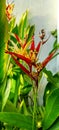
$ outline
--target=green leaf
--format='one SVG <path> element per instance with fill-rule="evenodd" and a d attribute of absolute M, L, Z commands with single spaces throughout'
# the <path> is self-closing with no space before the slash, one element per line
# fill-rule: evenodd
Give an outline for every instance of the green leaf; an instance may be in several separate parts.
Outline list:
<path fill-rule="evenodd" d="M 22 36 L 22 32 L 21 34 L 22 30 L 22 23 L 23 21 L 21 16 L 20 22 L 18 28 L 19 32 L 19 36 L 21 39 Z"/>
<path fill-rule="evenodd" d="M 32 86 L 33 85 L 29 84 L 20 89 L 20 93 L 21 95 L 25 95 L 29 93 L 32 87 Z"/>
<path fill-rule="evenodd" d="M 47 85 L 46 86 L 44 93 L 44 99 L 43 97 L 44 101 L 44 104 L 46 104 L 47 99 L 50 94 L 55 88 L 59 88 L 59 73 L 57 73 L 53 76 L 54 75 L 50 74 L 49 70 L 47 74 L 48 74 L 48 81 L 49 81 Z"/>
<path fill-rule="evenodd" d="M 7 86 L 4 93 L 3 93 L 2 106 L 2 110 L 3 110 L 6 103 L 8 99 L 10 93 L 12 80 L 10 79 L 8 79 L 7 84 Z"/>
<path fill-rule="evenodd" d="M 14 100 L 14 105 L 17 106 L 18 96 L 19 87 L 20 83 L 20 76 L 21 75 L 17 74 L 16 81 L 15 91 Z"/>
<path fill-rule="evenodd" d="M 57 45 L 57 38 L 54 42 L 53 47 L 54 49 Z"/>
<path fill-rule="evenodd" d="M 20 104 L 19 108 L 18 109 L 19 112 L 24 114 L 25 115 L 29 115 L 26 105 L 24 99 L 23 99 Z"/>
<path fill-rule="evenodd" d="M 47 68 L 44 68 L 43 70 L 43 71 L 48 81 L 53 84 L 53 85 L 58 87 L 59 85 L 59 73 L 57 73 L 54 77 L 51 71 L 45 69 Z"/>
<path fill-rule="evenodd" d="M 52 91 L 57 87 L 53 86 L 55 85 L 49 82 L 47 83 L 49 84 L 47 84 L 45 89 L 43 98 L 44 104 L 45 105 L 48 97 Z"/>
<path fill-rule="evenodd" d="M 19 89 L 19 93 L 22 95 L 27 95 L 30 91 L 32 87 L 31 79 L 25 74 L 22 75 L 24 76 L 20 75 L 20 84 L 21 84 Z"/>
<path fill-rule="evenodd" d="M 27 40 L 27 42 L 29 42 L 34 34 L 35 29 L 35 25 L 32 25 L 30 28 Z"/>
<path fill-rule="evenodd" d="M 26 11 L 23 16 L 23 20 L 22 31 L 22 39 L 24 39 L 25 30 L 27 25 L 27 21 L 28 11 Z"/>
<path fill-rule="evenodd" d="M 17 109 L 11 101 L 7 100 L 6 104 L 3 111 L 6 112 L 18 112 L 18 110 Z"/>
<path fill-rule="evenodd" d="M 45 110 L 45 114 L 42 125 L 44 130 L 47 130 L 50 126 L 51 128 L 51 126 L 54 122 L 59 116 L 59 88 L 57 88 L 53 90 L 49 96 L 47 100 Z"/>
<path fill-rule="evenodd" d="M 30 27 L 30 24 L 29 24 L 26 29 L 25 32 L 28 36 L 29 33 Z"/>
<path fill-rule="evenodd" d="M 10 22 L 9 24 L 9 28 L 10 32 L 12 31 L 15 25 L 16 18 L 14 17 L 13 17 Z"/>
<path fill-rule="evenodd" d="M 44 67 L 43 71 L 46 77 L 49 82 L 53 82 L 53 76 L 52 72 L 48 70 L 45 68 Z"/>
<path fill-rule="evenodd" d="M 9 35 L 8 34 L 8 24 L 5 11 L 6 11 L 6 0 L 4 0 L 4 2 L 1 0 L 0 3 L 0 83 L 2 83 L 5 77 L 7 70 L 7 63 L 8 57 L 5 53 L 6 45 Z"/>
<path fill-rule="evenodd" d="M 57 37 L 57 29 L 53 30 L 55 31 L 51 31 L 51 33 L 56 39 Z"/>
<path fill-rule="evenodd" d="M 27 25 L 27 21 L 28 11 L 26 9 L 25 14 L 24 12 L 20 20 L 19 27 L 18 26 L 19 30 L 19 35 L 23 40 L 24 38 L 24 36 Z"/>
<path fill-rule="evenodd" d="M 32 81 L 30 77 L 25 74 L 23 75 L 24 77 L 25 84 L 24 82 L 25 85 L 31 84 L 32 86 Z"/>
<path fill-rule="evenodd" d="M 51 128 L 48 129 L 50 130 L 59 130 L 59 118 L 58 118 L 51 127 Z"/>
<path fill-rule="evenodd" d="M 56 52 L 59 48 L 59 44 L 56 43 L 54 47 L 50 52 L 49 54 L 50 54 L 55 50 Z M 52 59 L 54 58 L 56 54 L 55 54 Z M 59 54 L 58 52 L 57 54 Z"/>
<path fill-rule="evenodd" d="M 17 34 L 18 36 L 18 26 L 17 25 L 13 28 L 12 32 Z"/>
<path fill-rule="evenodd" d="M 26 116 L 22 114 L 11 112 L 13 113 L 9 112 L 0 112 L 0 121 L 5 122 L 12 126 L 14 126 L 28 130 L 32 130 L 32 118 L 30 116 Z M 36 129 L 37 128 L 33 129 L 36 130 Z"/>

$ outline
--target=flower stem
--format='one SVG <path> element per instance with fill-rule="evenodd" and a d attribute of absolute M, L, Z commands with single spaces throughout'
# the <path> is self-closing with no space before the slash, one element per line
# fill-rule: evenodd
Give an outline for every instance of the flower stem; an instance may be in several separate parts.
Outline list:
<path fill-rule="evenodd" d="M 35 122 L 37 122 L 37 113 L 36 113 L 37 112 L 36 109 L 37 109 L 37 88 L 38 88 L 38 86 L 36 86 L 37 85 L 36 82 L 33 83 L 33 97 L 35 98 L 33 100 L 34 100 L 34 106 L 33 106 L 33 124 L 32 124 L 32 130 L 34 130 L 35 129 Z M 34 83 L 35 83 L 35 84 Z M 37 128 L 36 129 L 37 129 Z"/>
<path fill-rule="evenodd" d="M 17 74 L 16 81 L 15 90 L 14 103 L 15 107 L 17 107 L 18 96 L 19 86 L 20 79 L 19 74 Z"/>

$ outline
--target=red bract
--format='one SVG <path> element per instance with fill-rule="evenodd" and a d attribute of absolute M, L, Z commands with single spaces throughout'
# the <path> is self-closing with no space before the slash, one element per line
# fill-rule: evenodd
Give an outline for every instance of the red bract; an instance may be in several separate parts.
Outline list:
<path fill-rule="evenodd" d="M 33 76 L 30 72 L 30 71 L 25 68 L 22 64 L 18 62 L 18 61 L 12 54 L 12 57 L 18 66 L 30 77 L 34 80 L 35 80 L 35 76 L 34 78 Z"/>
<path fill-rule="evenodd" d="M 32 40 L 32 41 L 31 45 L 30 50 L 34 51 L 35 49 L 34 37 L 33 35 Z"/>
<path fill-rule="evenodd" d="M 24 60 L 26 63 L 31 64 L 31 60 L 28 58 L 27 58 L 23 55 L 12 52 L 7 51 L 5 52 L 11 55 L 13 55 L 20 59 Z"/>
<path fill-rule="evenodd" d="M 42 42 L 40 41 L 35 49 L 38 53 L 42 44 Z"/>
<path fill-rule="evenodd" d="M 19 43 L 20 43 L 21 39 L 19 38 L 17 34 L 14 34 L 14 36 Z"/>
<path fill-rule="evenodd" d="M 42 63 L 43 67 L 45 67 L 50 60 L 51 60 L 55 53 L 55 51 L 53 51 Z"/>
<path fill-rule="evenodd" d="M 47 64 L 52 58 L 54 55 L 55 51 L 54 51 L 41 63 L 35 64 L 37 63 L 33 64 L 31 61 L 31 60 L 23 56 L 24 55 L 17 54 L 13 52 L 6 51 L 6 53 L 10 54 L 18 66 L 30 77 L 34 80 L 37 81 L 37 78 L 40 72 Z M 18 59 L 17 61 L 17 57 L 19 59 L 21 59 L 27 63 L 29 67 L 29 70 L 22 65 L 19 61 Z M 33 73 L 32 70 L 32 66 L 34 66 L 37 70 L 37 72 Z M 15 57 L 16 56 L 16 59 Z"/>
<path fill-rule="evenodd" d="M 34 80 L 35 80 L 35 78 L 30 71 L 31 71 L 31 64 L 30 60 L 23 56 L 12 52 L 7 51 L 5 52 L 11 55 L 11 56 L 19 67 L 30 77 Z M 23 60 L 26 61 L 27 65 L 28 63 L 30 68 L 29 70 L 24 67 L 17 59 L 15 59 L 18 58 Z M 17 57 L 15 58 L 15 55 Z"/>

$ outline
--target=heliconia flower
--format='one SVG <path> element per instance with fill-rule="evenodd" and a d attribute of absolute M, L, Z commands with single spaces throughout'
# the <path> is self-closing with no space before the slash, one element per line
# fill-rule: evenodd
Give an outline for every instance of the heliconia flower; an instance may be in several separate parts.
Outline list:
<path fill-rule="evenodd" d="M 35 63 L 35 64 L 31 62 L 31 59 L 25 57 L 25 56 L 12 52 L 7 51 L 5 52 L 11 55 L 11 56 L 19 67 L 30 77 L 32 77 L 30 78 L 36 81 L 37 81 L 38 76 L 41 71 L 53 57 L 55 53 L 55 49 L 42 63 Z M 27 63 L 29 67 L 29 70 L 20 63 L 18 59 L 17 61 L 17 57 L 19 59 L 21 59 Z M 32 70 L 32 66 L 34 66 L 36 69 L 38 71 L 33 73 Z"/>
<path fill-rule="evenodd" d="M 42 63 L 38 62 L 38 60 L 37 56 L 40 50 L 41 45 L 45 44 L 49 38 L 50 36 L 45 40 L 39 42 L 37 46 L 35 48 L 34 35 L 32 38 L 30 43 L 25 43 L 27 42 L 21 43 L 22 42 L 18 35 L 16 34 L 10 34 L 15 37 L 18 42 L 20 43 L 21 47 L 21 52 L 19 48 L 18 53 L 16 52 L 18 51 L 14 52 L 16 51 L 12 52 L 8 50 L 5 52 L 7 53 L 11 55 L 11 56 L 19 67 L 30 77 L 31 77 L 31 79 L 35 80 L 37 83 L 38 77 L 38 76 L 41 71 L 48 63 L 53 57 L 57 49 L 58 48 L 54 49 L 53 50 Z M 24 67 L 24 65 L 20 63 L 20 58 L 23 62 L 24 60 L 28 66 L 28 68 Z M 27 48 L 30 44 L 29 51 L 26 50 L 29 48 Z M 33 69 L 34 67 L 34 73 L 33 71 L 32 67 Z M 26 42 L 26 39 L 25 40 Z"/>
<path fill-rule="evenodd" d="M 21 38 L 19 38 L 19 36 L 17 34 L 14 33 L 10 33 L 10 35 L 12 35 L 13 37 L 16 38 L 17 41 L 18 41 L 18 43 L 20 44 L 23 50 L 23 55 L 24 53 L 30 44 L 30 45 L 30 50 L 37 52 L 38 55 L 38 52 L 40 51 L 40 47 L 41 47 L 41 45 L 45 44 L 47 42 L 50 36 L 46 40 L 40 41 L 37 46 L 35 47 L 34 36 L 33 35 L 31 41 L 29 42 L 27 44 L 26 39 L 24 43 L 22 41 Z M 31 45 L 30 45 L 31 44 Z"/>
<path fill-rule="evenodd" d="M 9 21 L 12 19 L 12 12 L 14 8 L 14 3 L 10 3 L 12 4 L 8 4 L 6 7 L 6 15 Z"/>

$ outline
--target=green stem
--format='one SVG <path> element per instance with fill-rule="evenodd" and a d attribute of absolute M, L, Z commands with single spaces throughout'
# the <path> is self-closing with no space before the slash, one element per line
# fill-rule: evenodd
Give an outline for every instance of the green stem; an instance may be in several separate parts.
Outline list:
<path fill-rule="evenodd" d="M 14 102 L 15 108 L 17 105 L 18 97 L 18 93 L 20 80 L 19 74 L 17 74 L 16 84 L 15 87 L 15 91 Z"/>
<path fill-rule="evenodd" d="M 34 85 L 33 88 L 33 94 L 34 100 L 33 113 L 33 119 L 32 130 L 35 130 L 35 122 L 37 122 L 37 90 L 38 86 Z M 37 129 L 37 128 L 36 127 L 36 129 Z"/>

